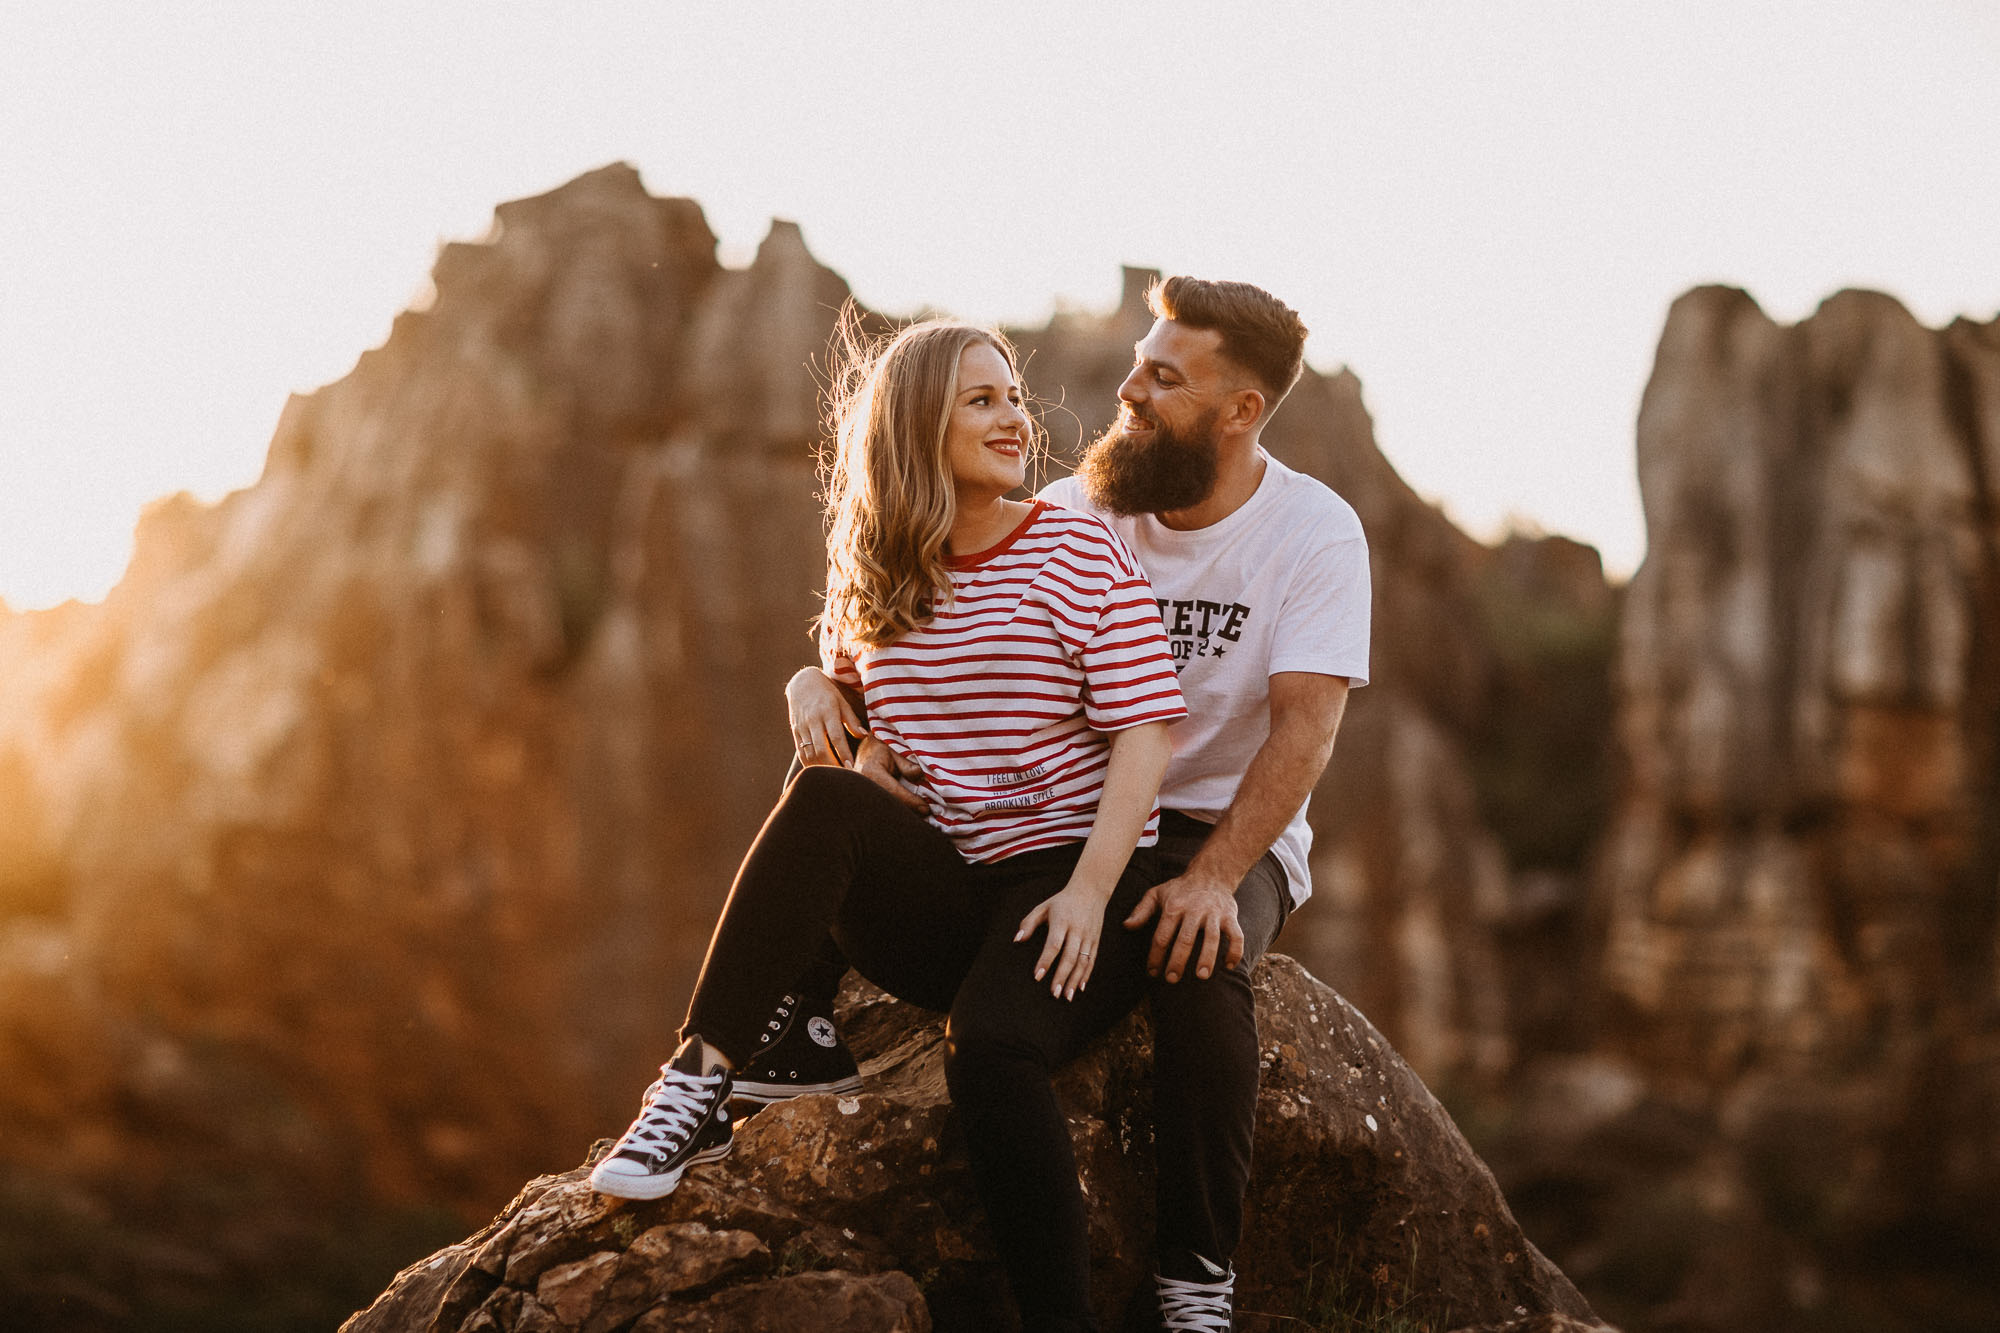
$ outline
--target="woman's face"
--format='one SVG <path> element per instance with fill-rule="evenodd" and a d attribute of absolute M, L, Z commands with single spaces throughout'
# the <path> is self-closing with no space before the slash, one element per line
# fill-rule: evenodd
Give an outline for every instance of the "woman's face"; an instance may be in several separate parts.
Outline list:
<path fill-rule="evenodd" d="M 947 429 L 946 454 L 956 491 L 965 499 L 996 499 L 1025 483 L 1031 428 L 1021 400 L 1021 391 L 1004 356 L 990 344 L 976 341 L 962 349 L 958 373 L 958 389 Z"/>

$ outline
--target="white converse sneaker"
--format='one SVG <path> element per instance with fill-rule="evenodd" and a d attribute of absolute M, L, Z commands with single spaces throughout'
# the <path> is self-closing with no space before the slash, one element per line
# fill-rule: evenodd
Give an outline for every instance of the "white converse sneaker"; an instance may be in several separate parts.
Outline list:
<path fill-rule="evenodd" d="M 640 1114 L 609 1154 L 591 1172 L 590 1183 L 597 1192 L 619 1198 L 651 1201 L 673 1193 L 690 1166 L 726 1157 L 733 1145 L 733 1131 L 727 1106 L 732 1078 L 726 1069 L 702 1075 L 699 1039 L 692 1039 L 661 1072 L 661 1078 L 647 1088 Z"/>
<path fill-rule="evenodd" d="M 1163 1326 L 1170 1333 L 1229 1333 L 1233 1328 L 1232 1303 L 1234 1276 L 1233 1269 L 1216 1269 L 1215 1265 L 1203 1260 L 1204 1266 L 1223 1275 L 1218 1280 L 1210 1282 L 1187 1281 L 1155 1275 L 1156 1290 Z"/>

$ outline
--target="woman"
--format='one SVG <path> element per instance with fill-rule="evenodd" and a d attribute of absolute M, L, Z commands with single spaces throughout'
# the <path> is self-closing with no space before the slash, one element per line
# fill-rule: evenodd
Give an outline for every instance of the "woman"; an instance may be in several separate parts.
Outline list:
<path fill-rule="evenodd" d="M 974 1144 L 974 1170 L 1011 1280 L 1030 1328 L 1090 1327 L 1084 1215 L 1063 1118 L 1048 1082 L 1055 1068 L 1124 1013 L 1132 1001 L 1088 990 L 1099 947 L 1133 948 L 1127 931 L 1104 929 L 1144 892 L 1126 864 L 1155 835 L 1157 788 L 1168 757 L 1167 723 L 1185 714 L 1152 593 L 1132 557 L 1094 517 L 1007 496 L 1023 484 L 1034 438 L 1010 346 L 996 333 L 937 321 L 907 328 L 872 355 L 850 353 L 840 385 L 829 491 L 829 590 L 819 629 L 823 670 L 859 697 L 873 736 L 890 748 L 926 807 L 921 815 L 850 767 L 809 765 L 788 788 L 743 862 L 713 937 L 676 1053 L 647 1092 L 641 1115 L 590 1178 L 607 1195 L 655 1199 L 673 1191 L 688 1167 L 729 1152 L 732 1070 L 754 1055 L 774 1012 L 835 942 L 854 968 L 892 994 L 951 1014 L 948 1078 Z M 796 720 L 802 755 L 830 759 L 851 714 Z"/>

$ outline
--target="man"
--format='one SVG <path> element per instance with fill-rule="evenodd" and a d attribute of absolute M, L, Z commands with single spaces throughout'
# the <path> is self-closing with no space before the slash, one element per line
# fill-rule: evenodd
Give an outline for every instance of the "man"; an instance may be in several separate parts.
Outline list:
<path fill-rule="evenodd" d="M 1260 446 L 1261 431 L 1301 373 L 1306 330 L 1296 313 L 1256 286 L 1178 277 L 1154 285 L 1147 298 L 1157 321 L 1136 347 L 1134 368 L 1119 389 L 1119 421 L 1087 449 L 1076 474 L 1045 487 L 1045 498 L 1104 517 L 1141 561 L 1159 602 L 1189 713 L 1173 727 L 1174 755 L 1162 786 L 1160 843 L 1134 855 L 1156 880 L 1124 925 L 1153 932 L 1145 967 L 1155 1032 L 1159 1303 L 1169 1328 L 1231 1328 L 1233 1268 L 1249 1171 L 1259 1068 L 1250 968 L 1268 948 L 1291 909 L 1308 896 L 1306 801 L 1330 757 L 1349 689 L 1367 678 L 1370 595 L 1365 539 L 1353 510 L 1329 489 L 1273 460 Z M 884 746 L 864 743 L 855 763 L 900 792 Z M 1092 988 L 1121 983 L 1099 973 Z"/>
<path fill-rule="evenodd" d="M 1367 678 L 1370 595 L 1365 539 L 1353 510 L 1329 489 L 1269 458 L 1260 445 L 1261 430 L 1302 372 L 1305 329 L 1295 312 L 1253 285 L 1178 277 L 1153 285 L 1147 300 L 1157 320 L 1136 348 L 1135 366 L 1119 389 L 1120 420 L 1087 450 L 1076 475 L 1044 488 L 1047 499 L 1100 513 L 1139 557 L 1161 606 L 1190 714 L 1173 728 L 1175 751 L 1160 793 L 1164 826 L 1154 856 L 1163 876 L 1125 925 L 1154 928 L 1149 963 L 1156 1048 L 1156 1153 L 1159 1165 L 1159 1290 L 1163 1312 L 1210 1313 L 1213 1323 L 1172 1326 L 1226 1328 L 1255 1114 L 1258 1054 L 1249 971 L 1309 889 L 1306 802 L 1329 760 L 1349 689 Z"/>

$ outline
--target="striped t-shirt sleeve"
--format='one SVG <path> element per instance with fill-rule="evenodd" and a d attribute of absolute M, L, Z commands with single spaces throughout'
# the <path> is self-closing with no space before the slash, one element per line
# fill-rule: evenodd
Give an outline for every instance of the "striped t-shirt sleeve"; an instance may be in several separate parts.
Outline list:
<path fill-rule="evenodd" d="M 1077 543 L 1074 553 L 1056 558 L 1070 561 L 1075 579 L 1060 578 L 1060 586 L 1089 593 L 1081 626 L 1059 610 L 1056 618 L 1083 678 L 1082 693 L 1086 721 L 1094 731 L 1113 732 L 1156 721 L 1173 721 L 1186 713 L 1156 600 L 1135 559 L 1114 534 L 1093 518 L 1081 518 L 1097 540 Z"/>

